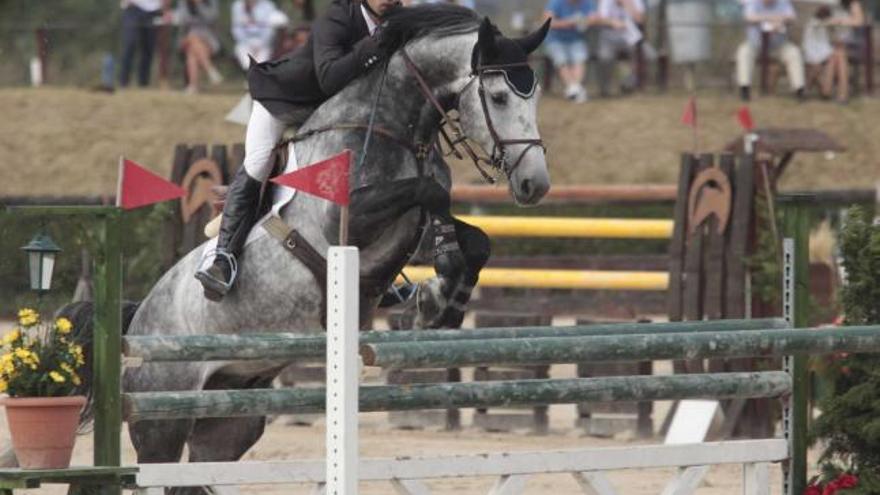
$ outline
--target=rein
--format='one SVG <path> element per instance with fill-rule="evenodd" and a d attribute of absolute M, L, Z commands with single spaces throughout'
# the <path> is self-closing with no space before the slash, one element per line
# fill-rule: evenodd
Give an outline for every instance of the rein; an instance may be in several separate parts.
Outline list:
<path fill-rule="evenodd" d="M 443 107 L 434 95 L 422 74 L 406 51 L 401 49 L 402 57 L 409 72 L 416 79 L 419 89 L 444 118 L 441 124 L 441 134 L 449 146 L 452 154 L 461 160 L 462 156 L 459 146 L 472 161 L 485 180 L 493 184 L 497 181 L 481 166 L 484 164 L 498 171 L 504 172 L 508 179 L 521 163 L 526 153 L 533 147 L 538 146 L 546 153 L 546 148 L 541 138 L 503 139 L 498 132 L 491 117 L 486 97 L 484 75 L 488 72 L 503 72 L 507 69 L 518 67 L 529 67 L 527 62 L 493 65 L 485 65 L 479 64 L 475 67 L 470 79 L 455 97 L 457 107 L 464 92 L 477 80 L 478 86 L 478 93 L 487 127 L 493 142 L 492 153 L 488 154 L 464 132 L 459 118 L 454 118 Z M 520 144 L 527 145 L 512 166 L 507 167 L 507 146 Z M 445 131 L 442 125 L 449 125 L 455 138 L 451 139 Z M 481 149 L 482 155 L 476 151 L 472 143 Z"/>

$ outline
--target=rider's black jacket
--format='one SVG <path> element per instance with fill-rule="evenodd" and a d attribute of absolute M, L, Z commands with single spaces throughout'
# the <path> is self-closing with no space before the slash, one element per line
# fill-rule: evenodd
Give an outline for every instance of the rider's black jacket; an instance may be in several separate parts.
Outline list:
<path fill-rule="evenodd" d="M 275 60 L 251 65 L 248 76 L 249 89 L 253 99 L 262 103 L 273 115 L 280 117 L 301 106 L 316 106 L 342 89 L 351 81 L 379 61 L 381 53 L 378 40 L 371 37 L 358 0 L 333 0 L 325 14 L 313 23 L 310 38 L 304 46 Z"/>

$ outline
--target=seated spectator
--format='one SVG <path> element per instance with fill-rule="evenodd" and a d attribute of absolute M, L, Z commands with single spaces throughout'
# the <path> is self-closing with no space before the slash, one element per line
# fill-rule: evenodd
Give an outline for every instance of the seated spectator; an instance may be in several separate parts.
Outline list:
<path fill-rule="evenodd" d="M 187 81 L 186 93 L 197 93 L 199 89 L 200 68 L 204 70 L 212 84 L 220 84 L 224 79 L 212 62 L 212 57 L 220 50 L 220 43 L 214 31 L 214 24 L 218 15 L 218 11 L 215 0 L 181 0 L 179 4 L 175 16 L 180 28 L 180 35 L 179 48 L 185 53 Z"/>
<path fill-rule="evenodd" d="M 550 0 L 546 7 L 545 18 L 551 18 L 551 28 L 545 40 L 545 48 L 565 87 L 565 97 L 578 103 L 582 103 L 588 100 L 588 93 L 583 83 L 586 72 L 586 62 L 588 58 L 588 49 L 584 34 L 588 26 L 595 21 L 595 9 L 592 0 Z"/>
<path fill-rule="evenodd" d="M 643 0 L 599 0 L 597 25 L 600 26 L 599 37 L 599 74 L 600 94 L 607 97 L 610 93 L 609 88 L 616 58 L 622 53 L 628 55 L 632 61 L 636 60 L 635 50 L 643 36 L 639 26 L 644 22 L 644 16 L 645 8 Z M 628 92 L 635 88 L 637 79 L 634 64 L 633 69 L 621 85 L 624 92 Z"/>
<path fill-rule="evenodd" d="M 855 28 L 864 27 L 866 17 L 860 0 L 840 0 L 839 7 L 833 13 L 827 24 L 832 27 L 831 40 L 833 51 L 825 65 L 822 80 L 821 87 L 823 96 L 830 98 L 835 82 L 837 86 L 836 100 L 840 103 L 848 103 L 849 95 L 849 58 L 850 48 L 860 49 L 865 40 L 856 36 Z"/>
<path fill-rule="evenodd" d="M 273 52 L 273 44 L 277 28 L 285 26 L 288 21 L 287 16 L 276 7 L 272 0 L 237 0 L 232 4 L 231 13 L 231 29 L 233 38 L 235 42 L 235 57 L 244 71 L 250 67 L 250 56 L 259 63 L 271 59 Z"/>
<path fill-rule="evenodd" d="M 742 101 L 748 101 L 751 96 L 751 84 L 753 68 L 757 54 L 761 52 L 762 33 L 769 33 L 768 48 L 770 54 L 780 58 L 785 65 L 791 89 L 799 100 L 803 100 L 805 80 L 803 59 L 799 48 L 788 40 L 787 25 L 795 19 L 795 12 L 790 0 L 744 0 L 744 18 L 747 24 L 745 41 L 741 43 L 737 50 L 736 63 L 737 82 L 740 88 L 740 93 Z"/>
<path fill-rule="evenodd" d="M 311 34 L 311 28 L 305 25 L 301 25 L 292 30 L 285 30 L 281 38 L 274 48 L 275 50 L 270 59 L 278 58 L 288 53 L 298 49 L 306 44 Z"/>

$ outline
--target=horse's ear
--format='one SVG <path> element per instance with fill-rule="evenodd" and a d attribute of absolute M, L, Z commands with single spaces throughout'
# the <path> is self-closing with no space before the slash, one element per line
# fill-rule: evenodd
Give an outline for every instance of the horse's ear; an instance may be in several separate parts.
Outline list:
<path fill-rule="evenodd" d="M 480 27 L 478 41 L 477 45 L 483 60 L 489 60 L 493 58 L 497 55 L 498 49 L 496 37 L 497 30 L 488 17 L 485 17 Z"/>
<path fill-rule="evenodd" d="M 551 19 L 547 19 L 543 25 L 536 31 L 521 38 L 515 40 L 520 46 L 526 54 L 529 54 L 536 50 L 542 43 L 547 36 L 551 23 Z"/>

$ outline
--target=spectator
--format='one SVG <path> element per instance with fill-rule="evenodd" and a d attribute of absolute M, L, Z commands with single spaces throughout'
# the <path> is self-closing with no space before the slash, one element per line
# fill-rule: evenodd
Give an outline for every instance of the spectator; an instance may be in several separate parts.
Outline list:
<path fill-rule="evenodd" d="M 460 5 L 471 9 L 475 8 L 474 0 L 403 0 L 402 4 L 406 6 L 413 5 L 433 3 L 450 3 Z"/>
<path fill-rule="evenodd" d="M 285 26 L 288 21 L 287 16 L 276 7 L 272 0 L 237 0 L 232 4 L 231 15 L 231 27 L 233 38 L 235 42 L 235 56 L 243 70 L 247 70 L 250 65 L 250 56 L 259 63 L 270 59 L 273 54 L 273 43 L 277 28 Z"/>
<path fill-rule="evenodd" d="M 761 51 L 762 33 L 769 33 L 767 50 L 770 54 L 779 57 L 785 66 L 792 91 L 799 100 L 803 100 L 805 79 L 803 59 L 800 50 L 787 38 L 787 24 L 795 20 L 795 12 L 790 0 L 744 0 L 744 17 L 747 24 L 746 39 L 738 48 L 736 58 L 737 82 L 740 88 L 741 100 L 748 101 L 751 96 L 751 83 L 753 68 L 756 56 Z"/>
<path fill-rule="evenodd" d="M 619 54 L 625 53 L 635 62 L 635 50 L 638 44 L 642 39 L 642 33 L 639 27 L 644 21 L 645 6 L 642 0 L 599 0 L 598 12 L 599 38 L 599 75 L 600 92 L 603 97 L 610 94 L 609 87 L 616 59 Z M 624 80 L 622 87 L 625 93 L 636 87 L 636 76 L 634 67 L 631 72 Z"/>
<path fill-rule="evenodd" d="M 186 92 L 190 94 L 199 92 L 199 84 L 200 68 L 204 70 L 212 84 L 218 84 L 222 82 L 223 78 L 212 62 L 212 56 L 220 50 L 220 44 L 213 27 L 218 15 L 218 11 L 215 0 L 180 0 L 176 14 L 176 18 L 180 26 L 180 37 L 179 47 L 185 55 L 186 65 L 187 84 Z"/>
<path fill-rule="evenodd" d="M 123 9 L 122 18 L 122 51 L 119 78 L 120 87 L 128 87 L 135 53 L 139 48 L 138 85 L 142 87 L 149 86 L 152 61 L 156 40 L 156 32 L 155 19 L 168 10 L 170 0 L 122 0 L 120 5 Z"/>
<path fill-rule="evenodd" d="M 588 58 L 588 49 L 584 34 L 588 26 L 595 21 L 595 8 L 592 0 L 550 0 L 546 7 L 545 18 L 551 18 L 551 28 L 545 41 L 546 50 L 555 67 L 558 71 L 559 77 L 565 86 L 565 97 L 578 103 L 582 103 L 588 100 L 588 93 L 583 83 L 586 72 L 586 62 Z"/>
<path fill-rule="evenodd" d="M 856 37 L 855 28 L 864 27 L 866 17 L 860 0 L 840 0 L 840 8 L 836 9 L 831 18 L 826 22 L 833 27 L 832 37 L 833 52 L 825 65 L 821 86 L 823 96 L 830 98 L 835 81 L 837 85 L 837 91 L 836 98 L 839 103 L 847 103 L 849 98 L 849 51 L 851 47 L 860 48 L 865 40 Z M 872 67 L 865 70 L 873 70 Z"/>
<path fill-rule="evenodd" d="M 828 21 L 831 15 L 831 10 L 828 6 L 824 5 L 816 9 L 814 16 L 809 19 L 804 27 L 802 39 L 802 48 L 804 61 L 808 65 L 822 65 L 826 63 L 833 53 L 828 26 Z"/>
<path fill-rule="evenodd" d="M 301 47 L 306 45 L 311 34 L 310 26 L 302 25 L 295 28 L 291 31 L 286 31 L 279 42 L 275 47 L 275 51 L 271 58 L 278 58 L 287 53 L 293 52 Z"/>

